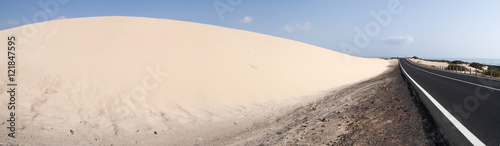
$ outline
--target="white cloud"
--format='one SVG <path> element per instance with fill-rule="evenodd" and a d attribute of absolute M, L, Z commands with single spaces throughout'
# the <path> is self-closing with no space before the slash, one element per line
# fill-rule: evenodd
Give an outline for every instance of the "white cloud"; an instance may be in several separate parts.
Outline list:
<path fill-rule="evenodd" d="M 302 25 L 298 24 L 296 26 L 297 29 L 302 30 L 308 30 L 312 28 L 312 24 L 308 22 L 306 22 L 306 23 Z"/>
<path fill-rule="evenodd" d="M 253 18 L 249 16 L 246 16 L 240 20 L 239 21 L 240 24 L 247 24 L 251 22 L 253 22 Z"/>
<path fill-rule="evenodd" d="M 15 20 L 7 20 L 7 22 L 0 22 L 0 27 L 3 26 L 15 26 L 20 25 L 20 22 Z"/>
<path fill-rule="evenodd" d="M 390 36 L 392 37 L 380 38 L 379 40 L 384 43 L 395 45 L 400 45 L 411 44 L 414 40 L 414 38 L 410 36 Z"/>
<path fill-rule="evenodd" d="M 308 30 L 312 29 L 312 24 L 308 22 L 307 22 L 303 24 L 289 25 L 287 25 L 282 28 L 282 31 L 288 32 L 292 32 L 296 30 Z"/>
<path fill-rule="evenodd" d="M 6 24 L 11 26 L 15 26 L 20 25 L 20 22 L 15 20 L 8 20 Z"/>
<path fill-rule="evenodd" d="M 54 19 L 66 19 L 66 17 L 64 16 L 59 16 Z"/>
<path fill-rule="evenodd" d="M 289 32 L 293 32 L 294 31 L 294 27 L 289 25 L 287 25 L 283 28 L 282 28 L 284 31 Z"/>

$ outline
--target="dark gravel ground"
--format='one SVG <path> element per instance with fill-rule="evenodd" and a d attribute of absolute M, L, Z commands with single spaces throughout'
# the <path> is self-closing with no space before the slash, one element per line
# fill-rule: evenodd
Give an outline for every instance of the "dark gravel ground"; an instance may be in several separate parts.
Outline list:
<path fill-rule="evenodd" d="M 246 130 L 239 133 L 235 133 L 229 138 L 218 138 L 216 143 L 222 144 L 221 141 L 225 144 L 242 145 L 446 145 L 446 142 L 439 133 L 435 125 L 425 109 L 420 104 L 417 97 L 403 77 L 398 67 L 393 64 L 393 69 L 390 71 L 371 79 L 330 92 L 325 94 L 323 98 L 309 104 L 301 106 L 290 111 L 265 121 L 256 122 Z"/>
<path fill-rule="evenodd" d="M 386 82 L 377 87 L 372 87 L 377 91 L 369 93 L 371 95 L 358 102 L 360 103 L 352 107 L 347 111 L 354 116 L 355 122 L 350 127 L 350 132 L 341 136 L 339 141 L 334 145 L 424 145 L 447 145 L 446 141 L 438 130 L 427 110 L 420 102 L 412 87 L 401 73 L 398 66 L 393 71 L 378 78 L 385 78 Z"/>

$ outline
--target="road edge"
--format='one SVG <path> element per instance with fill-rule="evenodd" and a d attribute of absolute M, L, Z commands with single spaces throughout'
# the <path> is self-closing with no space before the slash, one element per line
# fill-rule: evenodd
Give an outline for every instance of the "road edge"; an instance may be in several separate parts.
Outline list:
<path fill-rule="evenodd" d="M 412 78 L 407 73 L 402 66 L 400 61 L 398 64 L 401 69 L 401 74 L 406 78 L 405 80 L 410 83 L 409 85 L 413 86 L 412 88 L 415 92 L 420 100 L 427 109 L 433 118 L 435 123 L 439 126 L 439 130 L 450 143 L 452 145 L 486 145 L 481 141 L 473 134 L 466 128 L 443 107 L 424 89 Z"/>

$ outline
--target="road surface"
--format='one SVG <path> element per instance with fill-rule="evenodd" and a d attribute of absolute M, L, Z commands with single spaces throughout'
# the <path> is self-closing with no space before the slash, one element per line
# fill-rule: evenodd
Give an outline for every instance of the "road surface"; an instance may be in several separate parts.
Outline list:
<path fill-rule="evenodd" d="M 416 82 L 418 87 L 427 95 L 432 102 L 458 129 L 473 145 L 500 145 L 500 81 L 485 78 L 466 75 L 430 68 L 420 66 L 412 63 L 405 59 L 399 59 L 402 72 L 411 78 L 409 82 Z"/>

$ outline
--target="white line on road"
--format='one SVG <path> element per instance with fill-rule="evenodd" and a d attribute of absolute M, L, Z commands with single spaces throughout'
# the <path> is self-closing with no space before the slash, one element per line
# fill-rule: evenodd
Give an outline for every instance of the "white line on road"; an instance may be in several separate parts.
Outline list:
<path fill-rule="evenodd" d="M 493 90 L 500 91 L 500 89 L 495 88 L 491 87 L 478 84 L 469 82 L 468 81 L 464 81 L 462 80 L 449 77 L 441 75 L 427 71 L 417 68 L 412 65 L 409 64 L 409 63 L 405 63 L 409 66 L 413 68 L 417 69 L 421 71 L 426 72 L 430 74 L 431 74 L 445 78 L 461 82 L 477 86 L 490 89 Z"/>
<path fill-rule="evenodd" d="M 481 146 L 485 146 L 485 144 L 480 140 L 463 125 L 452 115 L 436 100 L 412 78 L 411 77 L 404 69 L 400 62 L 400 66 L 403 71 L 410 80 L 427 96 L 430 100 L 451 122 L 473 145 Z"/>

